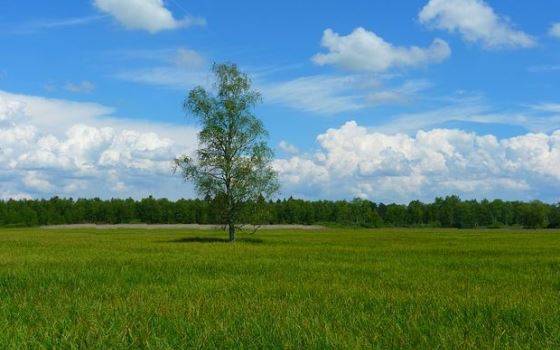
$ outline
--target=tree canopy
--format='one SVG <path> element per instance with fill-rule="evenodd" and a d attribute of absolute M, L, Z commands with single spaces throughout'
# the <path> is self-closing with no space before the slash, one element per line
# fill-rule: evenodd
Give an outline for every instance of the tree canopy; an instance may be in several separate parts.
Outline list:
<path fill-rule="evenodd" d="M 309 201 L 291 198 L 279 200 L 262 201 L 257 204 L 262 211 L 256 223 L 261 224 L 332 224 L 357 227 L 430 227 L 481 228 L 517 227 L 534 228 L 560 228 L 560 204 L 549 204 L 538 201 L 528 202 L 493 200 L 460 200 L 456 195 L 438 199 L 431 203 L 412 201 L 408 205 L 377 203 L 361 199 L 350 201 Z M 216 199 L 182 199 L 175 201 L 164 199 L 146 198 L 136 201 L 132 199 L 66 199 L 55 197 L 50 199 L 0 201 L 0 226 L 28 226 L 62 224 L 101 223 L 108 224 L 142 223 L 153 224 L 222 224 L 222 214 Z M 239 214 L 238 219 L 239 223 L 251 223 L 255 219 L 252 206 L 246 206 Z"/>
<path fill-rule="evenodd" d="M 235 241 L 235 229 L 239 223 L 239 216 L 244 207 L 274 194 L 279 188 L 276 174 L 271 165 L 273 153 L 266 143 L 267 133 L 261 120 L 253 114 L 253 109 L 261 100 L 260 94 L 251 88 L 251 81 L 247 75 L 241 72 L 235 64 L 214 64 L 212 71 L 216 79 L 214 91 L 210 92 L 200 85 L 189 92 L 184 104 L 185 110 L 197 120 L 201 127 L 198 137 L 199 147 L 194 156 L 185 155 L 175 160 L 176 167 L 187 181 L 193 182 L 198 193 L 203 197 L 213 199 L 220 210 L 222 223 L 228 226 L 230 241 Z"/>

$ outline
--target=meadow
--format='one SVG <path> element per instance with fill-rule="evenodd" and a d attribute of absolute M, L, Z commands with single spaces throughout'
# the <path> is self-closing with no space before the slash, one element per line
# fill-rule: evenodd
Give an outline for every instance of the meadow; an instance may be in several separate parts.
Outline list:
<path fill-rule="evenodd" d="M 236 244 L 224 243 L 224 232 L 167 229 L 157 230 L 125 229 L 112 230 L 82 229 L 47 230 L 36 228 L 0 230 L 0 348 L 91 348 L 95 349 L 144 348 L 160 349 L 173 348 L 390 348 L 409 349 L 432 348 L 560 348 L 560 231 L 508 230 L 397 229 L 266 230 L 253 235 L 242 235 Z"/>

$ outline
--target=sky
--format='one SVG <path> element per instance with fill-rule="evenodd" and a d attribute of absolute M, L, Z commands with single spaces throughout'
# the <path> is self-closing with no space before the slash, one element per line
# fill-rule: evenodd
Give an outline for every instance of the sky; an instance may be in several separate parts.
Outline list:
<path fill-rule="evenodd" d="M 166 197 L 172 199 L 194 197 L 193 187 L 172 173 L 172 159 L 181 154 L 191 154 L 197 148 L 197 124 L 181 107 L 187 92 L 195 86 L 212 87 L 212 62 L 234 62 L 252 78 L 254 88 L 262 93 L 263 102 L 256 111 L 270 133 L 269 143 L 275 152 L 274 167 L 278 172 L 281 185 L 280 198 L 337 199 L 365 198 L 376 201 L 405 203 L 415 199 L 430 201 L 439 196 L 456 194 L 465 199 L 491 199 L 560 201 L 560 3 L 556 0 L 410 0 L 284 1 L 171 0 L 0 0 L 0 198 L 97 197 Z"/>

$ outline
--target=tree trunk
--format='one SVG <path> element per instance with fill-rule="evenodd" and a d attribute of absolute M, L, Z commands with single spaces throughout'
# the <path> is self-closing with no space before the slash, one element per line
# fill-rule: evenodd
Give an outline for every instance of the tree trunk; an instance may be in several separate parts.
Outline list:
<path fill-rule="evenodd" d="M 235 236 L 235 225 L 233 223 L 229 223 L 228 225 L 229 231 L 229 242 L 235 242 L 236 237 Z"/>

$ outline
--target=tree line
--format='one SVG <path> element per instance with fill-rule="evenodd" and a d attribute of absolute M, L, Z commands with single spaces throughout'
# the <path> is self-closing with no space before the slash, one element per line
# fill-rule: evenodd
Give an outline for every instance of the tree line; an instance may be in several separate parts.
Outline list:
<path fill-rule="evenodd" d="M 256 202 L 246 206 L 239 216 L 239 223 L 266 224 L 331 224 L 358 227 L 410 227 L 493 228 L 518 226 L 528 228 L 560 228 L 560 204 L 549 204 L 538 201 L 527 202 L 495 200 L 462 200 L 457 196 L 450 196 L 443 198 L 437 198 L 431 203 L 413 201 L 406 205 L 376 203 L 368 200 L 358 199 L 350 201 L 310 201 L 292 198 L 266 201 L 262 198 Z M 6 227 L 16 227 L 45 225 L 90 223 L 107 224 L 145 223 L 150 224 L 224 224 L 219 203 L 211 199 L 182 199 L 175 201 L 150 197 L 141 200 L 125 199 L 78 199 L 54 197 L 50 199 L 20 200 L 0 200 L 0 225 Z"/>

